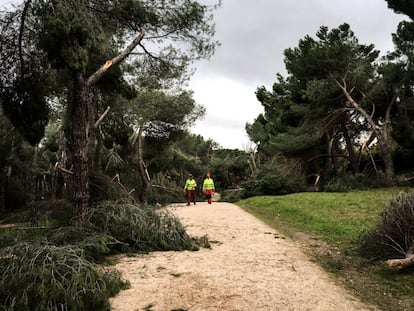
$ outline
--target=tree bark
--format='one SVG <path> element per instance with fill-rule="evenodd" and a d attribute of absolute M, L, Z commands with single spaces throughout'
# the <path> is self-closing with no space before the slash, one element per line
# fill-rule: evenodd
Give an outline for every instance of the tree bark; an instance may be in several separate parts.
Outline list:
<path fill-rule="evenodd" d="M 31 226 L 38 226 L 38 212 L 36 203 L 38 194 L 37 191 L 38 190 L 37 185 L 37 179 L 38 147 L 34 145 L 33 150 L 33 157 L 31 167 L 29 170 L 28 177 L 26 198 L 27 202 L 30 206 L 30 222 Z"/>
<path fill-rule="evenodd" d="M 346 145 L 346 148 L 348 152 L 348 156 L 351 167 L 353 174 L 355 174 L 359 173 L 359 166 L 358 159 L 355 153 L 354 147 L 348 133 L 348 130 L 345 123 L 341 122 L 341 128 Z"/>
<path fill-rule="evenodd" d="M 94 157 L 96 145 L 96 137 L 97 137 L 96 133 L 96 129 L 94 125 L 97 114 L 97 108 L 98 94 L 97 96 L 96 94 L 87 107 L 88 107 L 88 114 L 87 112 L 88 124 L 87 130 L 88 136 L 88 157 L 89 169 L 90 171 L 94 171 L 96 169 L 94 161 Z"/>
<path fill-rule="evenodd" d="M 6 202 L 7 176 L 6 172 L 7 170 L 7 166 L 2 168 L 1 167 L 0 174 L 1 172 L 0 179 L 0 212 L 2 212 L 2 213 L 6 211 Z"/>
<path fill-rule="evenodd" d="M 86 83 L 89 87 L 90 86 L 96 83 L 105 73 L 109 68 L 118 64 L 124 60 L 134 49 L 142 40 L 145 34 L 145 29 L 142 27 L 140 31 L 140 34 L 128 45 L 124 51 L 123 51 L 115 57 L 113 59 L 109 60 L 103 65 L 93 74 L 87 79 Z"/>
<path fill-rule="evenodd" d="M 150 182 L 148 177 L 148 173 L 146 169 L 145 163 L 143 159 L 142 135 L 143 130 L 143 125 L 139 128 L 137 140 L 138 142 L 138 148 L 139 170 L 142 183 L 141 197 L 141 201 L 144 205 L 148 203 L 148 196 L 149 184 Z"/>
<path fill-rule="evenodd" d="M 85 217 L 89 207 L 90 202 L 89 179 L 88 144 L 88 106 L 91 104 L 90 99 L 91 87 L 98 82 L 111 66 L 117 65 L 124 60 L 143 39 L 145 31 L 142 27 L 139 35 L 119 54 L 111 60 L 109 60 L 87 79 L 84 78 L 81 72 L 77 73 L 74 78 L 74 88 L 71 111 L 72 135 L 72 142 L 74 185 L 73 201 L 74 203 L 73 218 L 75 225 L 82 226 L 85 224 Z"/>
<path fill-rule="evenodd" d="M 414 245 L 413 245 L 407 250 L 406 257 L 402 259 L 391 259 L 387 261 L 388 267 L 392 269 L 396 269 L 398 270 L 409 267 L 413 265 L 414 265 Z"/>
<path fill-rule="evenodd" d="M 89 97 L 89 88 L 87 87 L 82 75 L 79 73 L 75 78 L 75 86 L 71 117 L 72 119 L 72 141 L 73 155 L 72 159 L 73 163 L 74 191 L 73 197 L 74 205 L 74 209 L 73 213 L 75 225 L 83 226 L 85 220 L 85 216 L 89 206 L 89 176 L 88 153 L 88 137 L 87 128 L 88 120 L 87 116 Z"/>

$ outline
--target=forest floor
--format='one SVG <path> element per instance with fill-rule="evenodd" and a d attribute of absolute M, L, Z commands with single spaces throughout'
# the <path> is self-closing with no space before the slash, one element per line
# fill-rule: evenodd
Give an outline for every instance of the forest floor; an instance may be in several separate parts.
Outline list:
<path fill-rule="evenodd" d="M 270 310 L 274 311 L 303 310 L 337 311 L 348 310 L 376 310 L 374 306 L 367 305 L 352 296 L 335 281 L 335 279 L 310 260 L 299 243 L 286 238 L 234 204 L 217 202 L 210 205 L 202 201 L 194 205 L 177 204 L 167 208 L 179 218 L 191 236 L 199 237 L 207 235 L 211 245 L 211 249 L 202 248 L 198 251 L 166 252 L 158 252 L 132 257 L 123 256 L 115 267 L 122 273 L 122 277 L 131 283 L 130 289 L 121 292 L 111 300 L 111 311 L 127 311 L 144 310 L 148 311 L 233 310 Z"/>

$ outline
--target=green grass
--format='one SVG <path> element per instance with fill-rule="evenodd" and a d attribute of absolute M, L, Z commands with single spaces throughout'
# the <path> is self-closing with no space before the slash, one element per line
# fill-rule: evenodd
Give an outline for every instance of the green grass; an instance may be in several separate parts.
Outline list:
<path fill-rule="evenodd" d="M 346 193 L 300 193 L 281 196 L 260 196 L 247 199 L 237 202 L 237 204 L 269 225 L 278 229 L 283 229 L 288 232 L 299 231 L 307 233 L 331 243 L 339 246 L 343 244 L 352 244 L 359 235 L 374 224 L 378 217 L 379 213 L 383 210 L 390 199 L 402 191 L 402 189 L 391 188 L 389 189 L 379 189 L 367 191 L 357 191 Z"/>
<path fill-rule="evenodd" d="M 377 221 L 379 215 L 385 208 L 390 200 L 401 192 L 407 190 L 400 188 L 386 188 L 380 189 L 342 193 L 299 193 L 280 196 L 261 196 L 249 198 L 235 203 L 278 231 L 292 238 L 301 240 L 307 248 L 311 257 L 328 271 L 333 273 L 350 289 L 363 300 L 377 305 L 386 310 L 409 310 L 412 306 L 412 298 L 414 294 L 414 276 L 412 271 L 397 272 L 388 270 L 382 262 L 372 262 L 360 257 L 356 251 L 358 244 L 358 237 L 365 231 L 373 227 Z"/>

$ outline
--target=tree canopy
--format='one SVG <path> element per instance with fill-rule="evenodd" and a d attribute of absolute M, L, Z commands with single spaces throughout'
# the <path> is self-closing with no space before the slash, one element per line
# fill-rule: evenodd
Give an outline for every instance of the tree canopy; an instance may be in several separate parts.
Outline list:
<path fill-rule="evenodd" d="M 2 34 L 0 41 L 0 52 L 4 66 L 0 70 L 0 99 L 4 112 L 12 122 L 32 144 L 37 144 L 44 135 L 44 128 L 47 124 L 49 107 L 55 100 L 65 104 L 67 108 L 67 130 L 74 176 L 74 193 L 75 213 L 81 218 L 89 204 L 89 188 L 88 149 L 93 144 L 87 143 L 96 137 L 93 125 L 98 118 L 102 103 L 109 99 L 111 95 L 122 91 L 127 94 L 133 79 L 133 69 L 142 73 L 153 71 L 176 78 L 183 77 L 194 60 L 211 57 L 217 42 L 213 39 L 214 31 L 214 23 L 211 18 L 215 5 L 207 6 L 191 0 L 170 1 L 120 0 L 110 2 L 99 0 L 43 1 L 27 0 L 9 12 L 2 12 L 0 30 Z M 120 67 L 128 57 L 129 67 Z"/>
<path fill-rule="evenodd" d="M 410 66 L 411 53 L 408 49 L 411 31 L 406 29 L 407 25 L 400 25 L 398 32 L 393 36 L 398 50 L 384 59 L 379 59 L 379 53 L 372 44 L 360 44 L 347 23 L 331 30 L 324 26 L 320 27 L 314 38 L 309 35 L 300 40 L 297 47 L 286 49 L 284 53 L 288 75 L 286 79 L 279 75 L 270 92 L 264 87 L 258 88 L 256 94 L 265 111 L 264 115 L 259 115 L 253 124 L 247 124 L 246 129 L 251 139 L 259 144 L 259 151 L 268 156 L 278 154 L 301 159 L 305 173 L 328 177 L 337 174 L 344 164 L 353 175 L 362 171 L 361 165 L 366 147 L 376 148 L 376 152 L 383 162 L 375 165 L 375 169 L 383 168 L 388 184 L 394 183 L 394 169 L 392 157 L 395 147 L 392 128 L 398 128 L 395 117 L 403 111 L 410 111 L 412 93 L 410 89 L 412 70 Z M 343 163 L 342 158 L 348 162 Z"/>

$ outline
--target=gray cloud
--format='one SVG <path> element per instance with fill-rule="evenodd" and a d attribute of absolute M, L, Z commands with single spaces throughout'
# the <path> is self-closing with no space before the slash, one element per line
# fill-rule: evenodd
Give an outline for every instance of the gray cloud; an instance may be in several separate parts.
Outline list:
<path fill-rule="evenodd" d="M 383 0 L 285 0 L 258 0 L 254 1 L 224 0 L 222 7 L 216 11 L 215 16 L 217 31 L 217 38 L 222 44 L 211 60 L 200 63 L 197 67 L 205 74 L 222 75 L 249 83 L 253 82 L 269 84 L 273 82 L 276 73 L 285 73 L 283 61 L 283 51 L 287 48 L 297 46 L 298 41 L 306 35 L 314 36 L 322 25 L 334 28 L 345 22 L 349 24 L 361 43 L 373 44 L 383 52 L 392 49 L 391 33 L 395 31 L 398 23 L 404 16 L 395 14 L 392 10 L 387 8 L 387 3 Z"/>
<path fill-rule="evenodd" d="M 348 23 L 361 44 L 374 44 L 383 54 L 393 49 L 391 34 L 396 31 L 398 23 L 406 17 L 402 15 L 398 15 L 388 8 L 385 0 L 258 0 L 223 0 L 223 5 L 215 12 L 216 30 L 216 37 L 222 44 L 211 59 L 196 64 L 197 70 L 190 83 L 190 87 L 194 90 L 196 100 L 207 108 L 206 118 L 195 125 L 194 132 L 215 140 L 225 147 L 232 148 L 242 148 L 246 141 L 245 123 L 253 121 L 262 110 L 254 95 L 256 88 L 263 85 L 269 88 L 276 80 L 276 73 L 286 75 L 283 52 L 290 47 L 296 47 L 300 39 L 307 35 L 314 36 L 321 26 L 326 26 L 330 29 L 335 28 L 344 23 Z M 201 0 L 205 4 L 217 2 L 213 0 Z M 216 115 L 219 110 L 224 111 L 221 116 Z M 216 134 L 210 135 L 214 129 Z"/>

